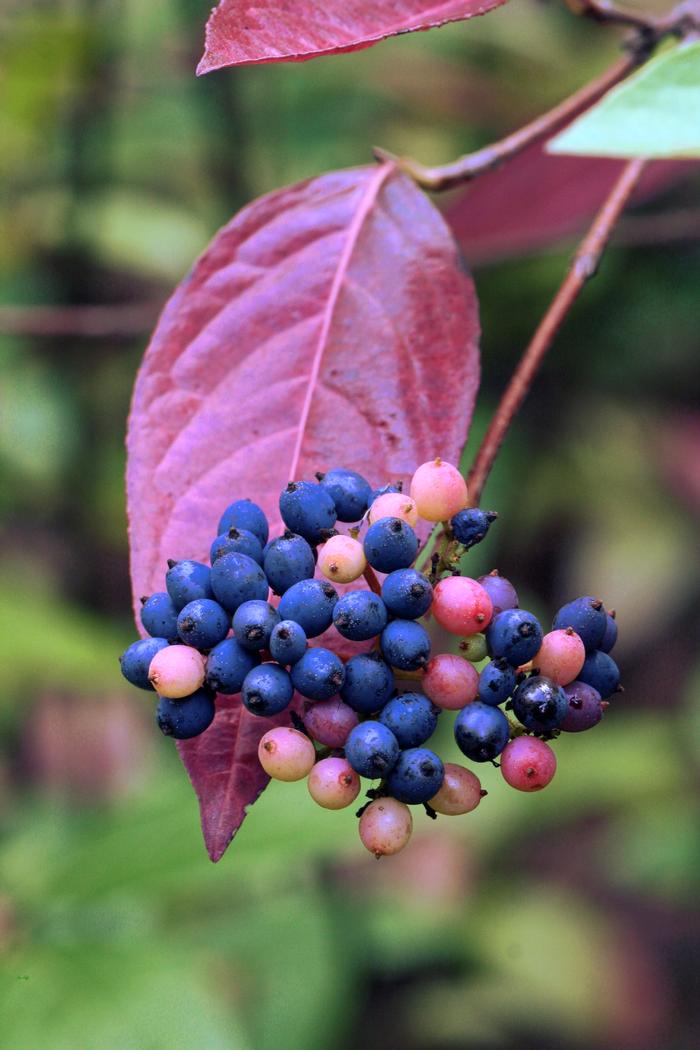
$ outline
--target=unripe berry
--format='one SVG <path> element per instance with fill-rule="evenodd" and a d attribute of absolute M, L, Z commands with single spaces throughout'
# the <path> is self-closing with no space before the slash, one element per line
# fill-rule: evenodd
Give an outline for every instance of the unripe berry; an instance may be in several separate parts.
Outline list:
<path fill-rule="evenodd" d="M 500 757 L 501 773 L 508 784 L 516 789 L 527 792 L 537 791 L 547 786 L 553 778 L 556 771 L 556 756 L 547 743 L 534 737 L 520 736 L 509 742 Z"/>
<path fill-rule="evenodd" d="M 480 662 L 486 658 L 488 654 L 488 649 L 485 636 L 479 633 L 464 639 L 459 645 L 459 649 L 464 658 L 474 663 Z"/>
<path fill-rule="evenodd" d="M 459 710 L 475 699 L 479 684 L 479 675 L 473 665 L 461 656 L 445 653 L 434 657 L 428 662 L 422 682 L 423 693 L 437 706 L 447 710 Z"/>
<path fill-rule="evenodd" d="M 493 612 L 491 599 L 482 586 L 475 580 L 466 577 L 454 576 L 443 579 L 435 586 L 431 610 L 437 622 L 452 634 L 468 636 L 482 632 L 490 623 Z"/>
<path fill-rule="evenodd" d="M 532 659 L 532 665 L 541 674 L 560 685 L 567 685 L 576 679 L 583 666 L 586 656 L 585 648 L 579 636 L 570 628 L 553 630 L 544 636 L 540 649 Z"/>
<path fill-rule="evenodd" d="M 351 804 L 358 796 L 361 785 L 360 778 L 344 758 L 330 757 L 316 763 L 309 774 L 308 781 L 308 789 L 311 796 L 320 806 L 327 809 L 336 810 L 344 808 Z"/>
<path fill-rule="evenodd" d="M 452 763 L 445 763 L 443 783 L 436 795 L 429 802 L 430 807 L 441 815 L 458 815 L 470 812 L 476 808 L 486 792 L 482 791 L 479 779 L 472 771 L 462 766 Z"/>
<path fill-rule="evenodd" d="M 380 798 L 370 803 L 361 816 L 359 824 L 359 832 L 362 843 L 377 858 L 397 853 L 405 847 L 411 836 L 413 826 L 412 817 L 408 806 L 392 798 Z"/>
<path fill-rule="evenodd" d="M 197 691 L 203 684 L 205 676 L 205 659 L 198 651 L 188 645 L 172 645 L 157 652 L 149 667 L 149 680 L 159 695 L 172 699 L 183 698 Z"/>
<path fill-rule="evenodd" d="M 315 763 L 316 753 L 312 742 L 306 735 L 291 727 L 276 727 L 269 731 L 261 738 L 258 749 L 259 762 L 271 778 L 287 782 L 297 781 L 307 776 Z"/>
<path fill-rule="evenodd" d="M 385 517 L 396 517 L 415 528 L 419 516 L 415 501 L 412 497 L 401 493 L 385 493 L 374 500 L 369 509 L 368 520 L 371 524 Z"/>
<path fill-rule="evenodd" d="M 437 522 L 449 520 L 469 502 L 466 482 L 457 468 L 452 465 L 437 458 L 418 467 L 411 481 L 410 494 L 415 501 L 419 516 L 429 521 Z"/>
<path fill-rule="evenodd" d="M 337 535 L 332 537 L 324 544 L 319 553 L 318 562 L 318 567 L 322 574 L 333 582 L 348 583 L 358 579 L 364 572 L 367 564 L 363 544 L 357 540 L 345 535 Z"/>
<path fill-rule="evenodd" d="M 304 725 L 313 738 L 326 747 L 337 748 L 343 747 L 351 730 L 357 725 L 359 720 L 357 712 L 337 696 L 330 699 L 311 704 L 303 717 Z"/>

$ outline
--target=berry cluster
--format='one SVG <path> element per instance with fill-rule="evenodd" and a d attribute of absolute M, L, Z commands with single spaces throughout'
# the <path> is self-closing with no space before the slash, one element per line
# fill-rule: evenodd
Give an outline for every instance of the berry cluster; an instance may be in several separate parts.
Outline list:
<path fill-rule="evenodd" d="M 265 514 L 250 500 L 237 500 L 226 509 L 211 547 L 210 566 L 191 560 L 169 562 L 165 591 L 142 599 L 141 620 L 150 637 L 133 643 L 121 657 L 122 673 L 133 685 L 158 692 L 157 722 L 163 733 L 182 740 L 203 733 L 214 718 L 216 694 L 237 695 L 251 714 L 271 717 L 291 707 L 291 724 L 270 729 L 260 740 L 259 761 L 270 777 L 287 782 L 307 778 L 310 796 L 325 809 L 351 806 L 361 790 L 361 776 L 380 784 L 366 792 L 371 801 L 359 811 L 361 842 L 377 856 L 398 852 L 412 835 L 411 805 L 423 805 L 430 816 L 472 812 L 485 793 L 474 771 L 443 760 L 427 746 L 443 711 L 455 711 L 454 736 L 460 751 L 474 763 L 499 761 L 503 778 L 513 787 L 528 792 L 544 788 L 554 776 L 557 761 L 549 743 L 560 731 L 579 732 L 597 725 L 620 677 L 610 653 L 618 633 L 615 619 L 595 597 L 580 597 L 559 610 L 547 635 L 534 615 L 520 608 L 515 587 L 495 571 L 476 580 L 458 574 L 462 554 L 485 537 L 496 515 L 468 505 L 467 487 L 458 469 L 438 459 L 416 469 L 407 495 L 395 484 L 375 490 L 358 473 L 340 468 L 288 485 L 278 501 L 285 534 L 271 540 Z M 442 524 L 439 554 L 433 555 L 429 573 L 420 571 L 418 520 Z M 345 661 L 331 648 L 308 643 L 332 628 L 346 641 L 365 644 Z M 431 639 L 425 624 L 431 620 L 459 641 L 460 654 L 431 652 Z M 370 588 L 337 590 L 333 584 L 351 584 L 364 577 Z M 337 531 L 338 522 L 352 525 L 345 534 Z"/>

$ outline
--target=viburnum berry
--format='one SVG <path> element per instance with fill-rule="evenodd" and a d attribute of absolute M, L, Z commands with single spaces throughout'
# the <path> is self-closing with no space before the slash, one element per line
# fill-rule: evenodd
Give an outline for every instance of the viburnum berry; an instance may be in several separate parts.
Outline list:
<path fill-rule="evenodd" d="M 496 512 L 484 511 L 479 508 L 465 508 L 453 516 L 450 522 L 450 526 L 456 540 L 468 549 L 482 541 L 486 536 L 491 525 L 498 517 Z"/>
<path fill-rule="evenodd" d="M 269 585 L 262 567 L 248 555 L 237 553 L 228 553 L 218 558 L 211 569 L 211 588 L 215 599 L 232 615 L 244 602 L 251 600 L 267 600 Z"/>
<path fill-rule="evenodd" d="M 410 495 L 415 501 L 419 516 L 429 521 L 437 522 L 449 520 L 468 503 L 468 494 L 466 482 L 457 468 L 438 458 L 418 467 L 413 476 L 410 487 Z"/>
<path fill-rule="evenodd" d="M 395 736 L 387 727 L 376 721 L 366 721 L 356 726 L 349 734 L 345 747 L 346 757 L 355 771 L 371 780 L 386 776 L 399 758 L 400 748 Z"/>
<path fill-rule="evenodd" d="M 355 711 L 364 714 L 375 713 L 383 707 L 395 690 L 394 677 L 391 667 L 377 651 L 366 654 L 358 654 L 350 659 L 345 666 L 345 680 L 340 690 L 341 698 Z"/>
<path fill-rule="evenodd" d="M 430 655 L 430 638 L 424 627 L 415 621 L 398 619 L 390 622 L 381 633 L 380 644 L 382 655 L 391 666 L 403 670 L 415 670 L 425 667 Z"/>
<path fill-rule="evenodd" d="M 511 582 L 499 574 L 497 570 L 493 570 L 489 574 L 479 577 L 477 581 L 486 591 L 491 599 L 494 615 L 509 609 L 517 608 L 519 604 L 518 595 Z"/>
<path fill-rule="evenodd" d="M 202 650 L 210 650 L 227 636 L 231 625 L 229 616 L 219 603 L 211 599 L 196 599 L 183 607 L 178 616 L 178 632 L 181 640 L 187 645 Z"/>
<path fill-rule="evenodd" d="M 516 609 L 508 609 L 496 615 L 486 631 L 486 638 L 489 651 L 493 658 L 502 658 L 515 667 L 523 665 L 533 658 L 540 648 L 543 636 L 542 628 L 534 615 L 524 610 Z"/>
<path fill-rule="evenodd" d="M 590 685 L 580 681 L 575 681 L 563 687 L 568 703 L 568 713 L 558 727 L 565 732 L 580 732 L 591 728 L 599 723 L 603 715 L 604 705 L 600 693 Z"/>
<path fill-rule="evenodd" d="M 249 531 L 256 535 L 263 546 L 268 542 L 269 532 L 269 527 L 267 519 L 261 508 L 249 499 L 239 499 L 229 505 L 220 518 L 217 531 L 218 535 L 226 533 L 232 528 Z"/>
<path fill-rule="evenodd" d="M 296 535 L 290 531 L 286 531 L 283 536 L 273 539 L 266 547 L 263 558 L 263 568 L 270 586 L 275 594 L 282 595 L 300 581 L 310 579 L 314 576 L 316 564 L 312 547 L 302 536 Z"/>
<path fill-rule="evenodd" d="M 272 658 L 280 664 L 289 665 L 296 663 L 305 654 L 307 647 L 307 640 L 306 633 L 300 625 L 292 620 L 281 620 L 273 627 L 269 641 L 269 648 Z"/>
<path fill-rule="evenodd" d="M 288 707 L 292 699 L 294 690 L 289 673 L 276 663 L 263 663 L 250 671 L 244 679 L 241 690 L 243 704 L 253 714 L 261 716 L 269 716 L 280 712 Z"/>
<path fill-rule="evenodd" d="M 205 689 L 199 689 L 192 694 L 180 699 L 172 699 L 164 696 L 160 696 L 156 716 L 157 724 L 163 734 L 180 740 L 190 739 L 203 733 L 211 724 L 215 716 L 215 705 L 211 693 Z"/>
<path fill-rule="evenodd" d="M 287 528 L 306 539 L 310 544 L 317 544 L 327 537 L 329 530 L 333 529 L 337 519 L 337 510 L 333 499 L 327 487 L 313 482 L 300 481 L 290 483 L 282 493 L 279 500 L 280 513 Z"/>
<path fill-rule="evenodd" d="M 153 690 L 153 686 L 149 679 L 149 668 L 154 657 L 160 651 L 168 648 L 169 644 L 166 638 L 155 637 L 141 640 L 132 643 L 119 658 L 121 671 L 124 678 L 136 687 L 146 690 Z"/>
<path fill-rule="evenodd" d="M 513 692 L 516 686 L 517 678 L 516 670 L 504 659 L 496 659 L 486 665 L 479 676 L 478 691 L 478 698 L 481 702 L 495 706 L 504 702 Z"/>
<path fill-rule="evenodd" d="M 162 649 L 154 655 L 149 667 L 148 676 L 152 686 L 161 696 L 173 699 L 185 698 L 201 688 L 205 678 L 205 662 L 203 656 L 195 649 L 187 645 L 175 644 Z"/>
<path fill-rule="evenodd" d="M 166 588 L 175 608 L 178 612 L 188 603 L 197 599 L 218 597 L 213 591 L 211 577 L 211 569 L 202 563 L 192 560 L 168 561 L 169 568 L 165 578 Z"/>
<path fill-rule="evenodd" d="M 236 640 L 245 648 L 258 651 L 269 648 L 272 631 L 280 622 L 280 616 L 277 610 L 266 601 L 260 600 L 249 600 L 238 607 L 233 617 L 233 629 Z"/>
<path fill-rule="evenodd" d="M 366 512 L 372 492 L 371 487 L 364 477 L 355 471 L 339 468 L 335 468 L 325 473 L 320 473 L 316 475 L 320 483 L 329 493 L 335 505 L 338 520 L 346 523 L 359 521 Z"/>
<path fill-rule="evenodd" d="M 425 614 L 430 608 L 433 596 L 433 588 L 427 577 L 413 568 L 405 568 L 396 570 L 388 575 L 383 582 L 381 590 L 381 596 L 388 610 L 393 616 L 403 619 L 416 619 Z"/>
<path fill-rule="evenodd" d="M 454 726 L 454 732 L 456 743 L 465 756 L 475 761 L 484 762 L 493 760 L 501 753 L 509 738 L 509 721 L 500 709 L 475 700 L 458 713 Z"/>
<path fill-rule="evenodd" d="M 227 695 L 237 694 L 241 690 L 243 682 L 248 672 L 260 662 L 260 657 L 258 653 L 242 647 L 235 638 L 226 638 L 210 651 L 206 664 L 206 682 L 209 688 L 215 692 Z"/>
<path fill-rule="evenodd" d="M 434 589 L 432 613 L 438 623 L 451 633 L 462 636 L 468 636 L 484 631 L 490 623 L 493 612 L 492 602 L 484 588 L 477 581 L 467 577 L 451 576 L 441 580 Z"/>
<path fill-rule="evenodd" d="M 568 709 L 568 702 L 563 690 L 557 683 L 541 675 L 526 678 L 516 689 L 512 701 L 513 714 L 526 728 L 538 732 L 546 732 L 557 729 L 566 716 Z"/>
<path fill-rule="evenodd" d="M 334 607 L 338 600 L 338 594 L 327 580 L 304 579 L 291 586 L 283 595 L 278 606 L 278 613 L 282 619 L 295 620 L 303 629 L 308 639 L 316 637 L 324 632 L 331 625 Z"/>
<path fill-rule="evenodd" d="M 364 641 L 378 636 L 387 624 L 388 616 L 387 609 L 381 597 L 369 591 L 359 590 L 346 593 L 339 600 L 333 609 L 333 623 L 338 632 L 345 638 L 355 641 Z"/>
<path fill-rule="evenodd" d="M 542 789 L 550 783 L 556 771 L 556 757 L 551 747 L 540 739 L 529 736 L 518 736 L 507 744 L 501 755 L 500 762 L 501 773 L 508 784 L 521 791 L 530 792 Z"/>
<path fill-rule="evenodd" d="M 415 748 L 427 741 L 432 735 L 437 725 L 439 710 L 425 695 L 415 692 L 405 692 L 389 700 L 378 716 L 378 720 L 393 732 L 401 748 Z"/>
<path fill-rule="evenodd" d="M 427 802 L 436 794 L 442 784 L 444 776 L 444 769 L 442 761 L 432 750 L 422 747 L 413 747 L 402 751 L 387 778 L 386 784 L 391 796 L 406 804 L 419 804 Z"/>
<path fill-rule="evenodd" d="M 304 725 L 309 734 L 321 745 L 332 748 L 343 748 L 350 732 L 359 722 L 357 712 L 339 697 L 331 697 L 329 700 L 311 703 L 303 716 Z"/>
<path fill-rule="evenodd" d="M 563 606 L 557 613 L 553 622 L 553 629 L 563 629 L 570 627 L 579 635 L 587 651 L 595 650 L 602 640 L 607 627 L 607 615 L 600 600 L 590 596 L 583 596 Z"/>
<path fill-rule="evenodd" d="M 430 807 L 437 813 L 450 816 L 463 814 L 473 811 L 479 804 L 486 793 L 482 790 L 480 781 L 472 771 L 462 766 L 452 763 L 445 763 L 443 782 L 437 793 L 429 800 Z"/>
<path fill-rule="evenodd" d="M 227 532 L 217 537 L 212 543 L 210 549 L 210 560 L 212 565 L 220 557 L 228 553 L 241 553 L 250 557 L 261 565 L 263 561 L 263 546 L 258 536 L 250 531 L 233 527 Z"/>
<path fill-rule="evenodd" d="M 402 493 L 386 493 L 379 496 L 370 506 L 368 514 L 368 522 L 372 524 L 386 517 L 399 518 L 412 527 L 416 527 L 419 517 L 417 508 L 414 498 Z"/>
<path fill-rule="evenodd" d="M 149 635 L 172 642 L 178 641 L 177 617 L 178 612 L 168 592 L 159 592 L 147 597 L 141 597 L 142 607 L 140 611 L 140 617 L 142 625 Z"/>
<path fill-rule="evenodd" d="M 317 762 L 310 771 L 308 779 L 308 790 L 314 801 L 324 808 L 332 810 L 342 809 L 352 804 L 358 796 L 361 786 L 360 778 L 345 759 L 340 757 L 328 757 Z"/>
<path fill-rule="evenodd" d="M 299 660 L 291 666 L 291 679 L 294 689 L 309 699 L 319 701 L 327 700 L 338 693 L 344 683 L 345 671 L 343 663 L 335 653 L 322 647 L 310 647 Z"/>
<path fill-rule="evenodd" d="M 260 741 L 258 748 L 259 761 L 266 773 L 274 779 L 289 782 L 301 780 L 309 774 L 313 767 L 316 759 L 316 753 L 312 741 L 303 733 L 291 727 L 276 727 L 264 734 Z"/>
<path fill-rule="evenodd" d="M 387 517 L 377 521 L 369 527 L 364 540 L 364 549 L 367 560 L 372 567 L 383 574 L 411 566 L 416 556 L 418 548 L 418 541 L 415 531 L 399 517 Z"/>
<path fill-rule="evenodd" d="M 461 655 L 466 659 L 473 663 L 478 663 L 485 659 L 488 655 L 488 650 L 485 635 L 478 633 L 462 640 L 459 644 L 459 650 Z"/>
<path fill-rule="evenodd" d="M 620 683 L 620 673 L 617 664 L 609 654 L 598 650 L 588 653 L 577 678 L 596 689 L 600 694 L 602 699 L 605 700 L 618 690 Z"/>
<path fill-rule="evenodd" d="M 422 689 L 432 702 L 440 708 L 448 710 L 460 710 L 476 698 L 479 685 L 479 675 L 473 665 L 461 656 L 447 653 L 442 653 L 431 658 L 426 667 L 422 682 Z"/>
<path fill-rule="evenodd" d="M 332 582 L 343 583 L 353 582 L 362 576 L 367 565 L 363 544 L 352 537 L 338 534 L 332 537 L 324 544 L 319 553 L 318 560 L 318 567 L 321 573 Z"/>
<path fill-rule="evenodd" d="M 359 822 L 359 834 L 364 847 L 377 858 L 398 853 L 407 845 L 413 831 L 413 820 L 408 806 L 394 798 L 382 797 L 373 801 L 364 809 Z"/>
<path fill-rule="evenodd" d="M 608 654 L 612 649 L 617 641 L 618 633 L 618 626 L 614 609 L 606 614 L 607 619 L 605 631 L 597 649 Z"/>
<path fill-rule="evenodd" d="M 540 649 L 532 659 L 532 663 L 539 673 L 560 685 L 565 685 L 575 680 L 582 668 L 586 657 L 586 652 L 582 641 L 572 628 L 554 630 L 544 635 Z"/>

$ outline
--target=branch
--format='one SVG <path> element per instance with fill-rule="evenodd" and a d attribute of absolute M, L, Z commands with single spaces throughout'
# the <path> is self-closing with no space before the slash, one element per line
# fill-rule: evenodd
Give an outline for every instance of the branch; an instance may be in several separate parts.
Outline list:
<path fill-rule="evenodd" d="M 568 273 L 523 355 L 503 395 L 484 437 L 467 480 L 472 504 L 478 505 L 485 484 L 502 443 L 515 415 L 528 393 L 536 374 L 568 313 L 587 281 L 595 275 L 602 255 L 623 209 L 638 182 L 646 161 L 642 159 L 634 159 L 626 165 L 577 250 Z"/>
<path fill-rule="evenodd" d="M 59 338 L 130 338 L 147 332 L 153 327 L 163 303 L 145 302 L 132 304 L 59 306 L 47 305 L 15 306 L 0 306 L 0 335 Z"/>

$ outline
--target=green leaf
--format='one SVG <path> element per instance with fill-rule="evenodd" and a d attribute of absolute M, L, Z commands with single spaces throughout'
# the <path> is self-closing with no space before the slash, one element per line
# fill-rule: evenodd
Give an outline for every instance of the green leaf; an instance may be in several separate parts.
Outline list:
<path fill-rule="evenodd" d="M 547 150 L 552 153 L 603 156 L 625 158 L 639 157 L 660 158 L 700 156 L 700 42 L 678 47 L 648 62 L 639 72 L 605 95 L 603 99 L 547 144 Z"/>

